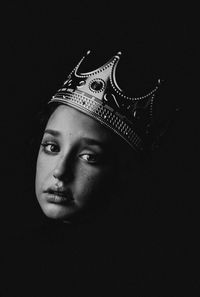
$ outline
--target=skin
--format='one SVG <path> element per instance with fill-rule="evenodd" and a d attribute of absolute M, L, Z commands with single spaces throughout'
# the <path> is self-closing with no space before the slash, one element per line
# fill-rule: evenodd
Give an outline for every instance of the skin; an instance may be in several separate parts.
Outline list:
<path fill-rule="evenodd" d="M 101 209 L 102 205 L 108 203 L 110 197 L 116 194 L 113 189 L 119 186 L 118 173 L 119 157 L 116 152 L 119 152 L 119 145 L 114 134 L 95 120 L 84 114 L 72 108 L 65 105 L 59 105 L 50 117 L 45 129 L 38 155 L 36 170 L 35 188 L 37 198 L 42 210 L 47 217 L 54 219 L 59 219 L 69 221 L 85 212 L 92 207 Z M 63 190 L 64 189 L 68 196 L 72 197 L 73 203 L 70 204 L 50 202 L 48 189 L 57 189 L 58 187 Z"/>

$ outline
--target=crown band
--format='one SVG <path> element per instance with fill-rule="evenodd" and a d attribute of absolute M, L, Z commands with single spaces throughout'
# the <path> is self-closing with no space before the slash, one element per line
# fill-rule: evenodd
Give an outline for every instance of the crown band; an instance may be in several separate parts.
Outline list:
<path fill-rule="evenodd" d="M 134 131 L 128 121 L 123 118 L 119 113 L 115 112 L 112 108 L 107 105 L 102 105 L 99 99 L 95 97 L 88 94 L 85 94 L 77 90 L 75 91 L 70 91 L 69 88 L 67 92 L 60 92 L 54 95 L 50 102 L 58 102 L 75 108 L 98 120 L 104 125 L 108 127 L 120 136 L 133 148 L 137 150 L 142 150 L 142 142 L 138 135 Z"/>

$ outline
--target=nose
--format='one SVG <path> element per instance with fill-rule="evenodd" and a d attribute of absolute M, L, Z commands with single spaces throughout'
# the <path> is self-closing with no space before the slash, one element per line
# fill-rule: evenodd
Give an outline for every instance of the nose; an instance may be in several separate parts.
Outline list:
<path fill-rule="evenodd" d="M 73 178 L 72 162 L 72 158 L 70 156 L 66 155 L 67 156 L 60 156 L 53 171 L 53 174 L 54 178 L 64 181 L 68 181 Z"/>

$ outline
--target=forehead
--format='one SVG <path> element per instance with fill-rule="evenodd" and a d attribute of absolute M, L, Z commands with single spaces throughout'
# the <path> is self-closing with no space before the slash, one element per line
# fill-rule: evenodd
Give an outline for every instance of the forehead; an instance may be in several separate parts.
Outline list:
<path fill-rule="evenodd" d="M 68 136 L 77 138 L 86 137 L 93 138 L 104 142 L 116 141 L 116 136 L 107 128 L 106 128 L 98 122 L 92 118 L 82 113 L 75 109 L 65 105 L 59 105 L 51 115 L 47 124 L 46 129 L 50 129 L 59 131 L 63 136 Z"/>

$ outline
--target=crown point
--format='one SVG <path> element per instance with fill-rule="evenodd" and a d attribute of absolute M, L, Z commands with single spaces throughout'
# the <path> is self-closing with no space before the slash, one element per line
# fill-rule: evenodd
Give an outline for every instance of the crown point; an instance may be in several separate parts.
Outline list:
<path fill-rule="evenodd" d="M 122 53 L 120 50 L 119 52 L 116 52 L 118 53 L 114 56 L 119 59 Z"/>
<path fill-rule="evenodd" d="M 146 140 L 149 140 L 150 136 L 154 134 L 153 125 L 152 128 L 147 124 L 151 123 L 153 116 L 153 100 L 156 93 L 163 81 L 157 76 L 155 88 L 147 94 L 140 97 L 129 97 L 125 95 L 118 85 L 116 79 L 116 69 L 121 57 L 122 53 L 121 51 L 116 51 L 109 61 L 102 66 L 92 71 L 84 73 L 79 73 L 79 67 L 82 61 L 92 52 L 88 49 L 83 57 L 64 83 L 63 87 L 57 91 L 51 102 L 60 102 L 79 110 L 95 119 L 109 128 L 120 136 L 133 148 L 137 151 L 144 149 L 145 147 Z"/>

